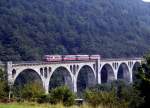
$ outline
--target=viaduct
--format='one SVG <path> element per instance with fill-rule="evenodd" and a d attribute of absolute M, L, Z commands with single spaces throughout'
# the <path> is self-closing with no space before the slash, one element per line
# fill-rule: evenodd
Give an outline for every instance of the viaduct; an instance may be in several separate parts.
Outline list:
<path fill-rule="evenodd" d="M 5 68 L 7 72 L 8 76 L 8 82 L 10 85 L 14 85 L 21 76 L 28 76 L 26 79 L 34 74 L 34 79 L 40 81 L 46 93 L 48 93 L 50 89 L 53 84 L 52 83 L 56 81 L 54 80 L 52 81 L 53 78 L 56 79 L 58 74 L 60 74 L 62 79 L 64 83 L 63 84 L 68 86 L 72 91 L 77 92 L 78 92 L 85 88 L 94 86 L 96 84 L 106 83 L 111 82 L 114 80 L 122 79 L 130 83 L 134 82 L 133 81 L 133 76 L 138 67 L 141 63 L 142 62 L 142 58 L 136 58 L 116 59 L 100 59 L 100 58 L 96 60 L 80 61 L 71 61 L 51 62 L 45 62 L 41 61 L 37 62 L 38 61 L 32 62 L 13 62 L 11 61 L 7 62 Z M 24 80 L 26 80 L 25 79 L 21 79 Z"/>

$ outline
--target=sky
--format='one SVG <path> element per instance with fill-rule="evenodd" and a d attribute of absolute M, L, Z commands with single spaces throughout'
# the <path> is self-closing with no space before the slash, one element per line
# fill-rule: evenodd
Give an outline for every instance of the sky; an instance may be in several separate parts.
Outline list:
<path fill-rule="evenodd" d="M 145 2 L 150 2 L 150 0 L 142 0 Z"/>

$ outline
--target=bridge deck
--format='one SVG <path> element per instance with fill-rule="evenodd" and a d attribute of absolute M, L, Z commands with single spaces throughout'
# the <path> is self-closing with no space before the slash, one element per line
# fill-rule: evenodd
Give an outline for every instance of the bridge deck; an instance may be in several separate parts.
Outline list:
<path fill-rule="evenodd" d="M 51 62 L 37 61 L 29 61 L 17 62 L 13 62 L 13 66 L 19 66 L 32 65 L 37 65 L 50 64 L 62 64 L 75 63 L 81 63 L 90 62 L 94 62 L 97 60 L 87 60 L 89 61 L 85 60 L 83 61 L 65 61 Z"/>
<path fill-rule="evenodd" d="M 15 66 L 23 66 L 36 65 L 51 64 L 61 64 L 76 63 L 81 63 L 90 62 L 94 62 L 97 60 L 86 60 L 82 61 L 65 61 L 51 62 L 37 61 L 26 61 L 16 62 L 12 62 L 12 65 Z M 121 61 L 126 61 L 133 60 L 131 61 L 136 60 L 140 60 L 140 61 L 144 59 L 142 58 L 115 58 L 109 59 L 105 58 L 101 58 L 100 61 L 101 62 L 107 62 L 116 61 L 114 62 Z M 0 63 L 0 67 L 4 67 L 5 64 L 4 63 Z"/>

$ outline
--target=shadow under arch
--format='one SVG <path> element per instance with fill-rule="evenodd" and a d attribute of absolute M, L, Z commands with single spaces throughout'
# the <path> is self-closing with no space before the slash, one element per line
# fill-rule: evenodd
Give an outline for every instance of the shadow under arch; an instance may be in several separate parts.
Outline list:
<path fill-rule="evenodd" d="M 49 90 L 53 89 L 60 86 L 64 86 L 64 85 L 69 87 L 69 89 L 73 91 L 73 80 L 71 76 L 71 73 L 68 71 L 69 70 L 64 67 L 59 67 L 57 68 L 56 68 L 51 77 L 49 83 Z"/>
<path fill-rule="evenodd" d="M 117 80 L 124 80 L 126 82 L 130 82 L 130 74 L 128 66 L 126 63 L 121 63 L 118 70 L 117 76 Z"/>
<path fill-rule="evenodd" d="M 111 82 L 115 80 L 115 74 L 111 65 L 110 64 L 106 64 L 102 67 L 101 72 L 101 83 L 107 83 Z"/>
<path fill-rule="evenodd" d="M 139 62 L 135 62 L 132 69 L 132 74 L 133 82 L 137 81 L 136 80 L 136 75 L 138 72 L 138 70 L 141 65 L 141 63 Z"/>
<path fill-rule="evenodd" d="M 77 78 L 77 93 L 79 94 L 83 92 L 86 88 L 88 88 L 92 87 L 96 85 L 96 78 L 93 70 L 90 66 L 86 65 L 82 67 L 79 71 Z"/>
<path fill-rule="evenodd" d="M 16 78 L 13 85 L 14 87 L 14 89 L 18 90 L 18 91 L 24 87 L 24 85 L 31 83 L 31 84 L 35 83 L 39 85 L 42 89 L 44 89 L 43 84 L 43 82 L 40 76 L 35 70 L 31 69 L 26 69 L 22 71 Z"/>

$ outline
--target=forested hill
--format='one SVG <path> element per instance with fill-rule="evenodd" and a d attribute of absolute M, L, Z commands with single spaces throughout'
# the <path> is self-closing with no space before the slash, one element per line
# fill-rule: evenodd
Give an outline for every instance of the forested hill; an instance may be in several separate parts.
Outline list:
<path fill-rule="evenodd" d="M 40 59 L 42 55 L 47 54 L 100 54 L 104 57 L 126 57 L 141 56 L 150 49 L 150 4 L 142 2 L 141 0 L 0 0 L 0 60 L 31 60 Z"/>

